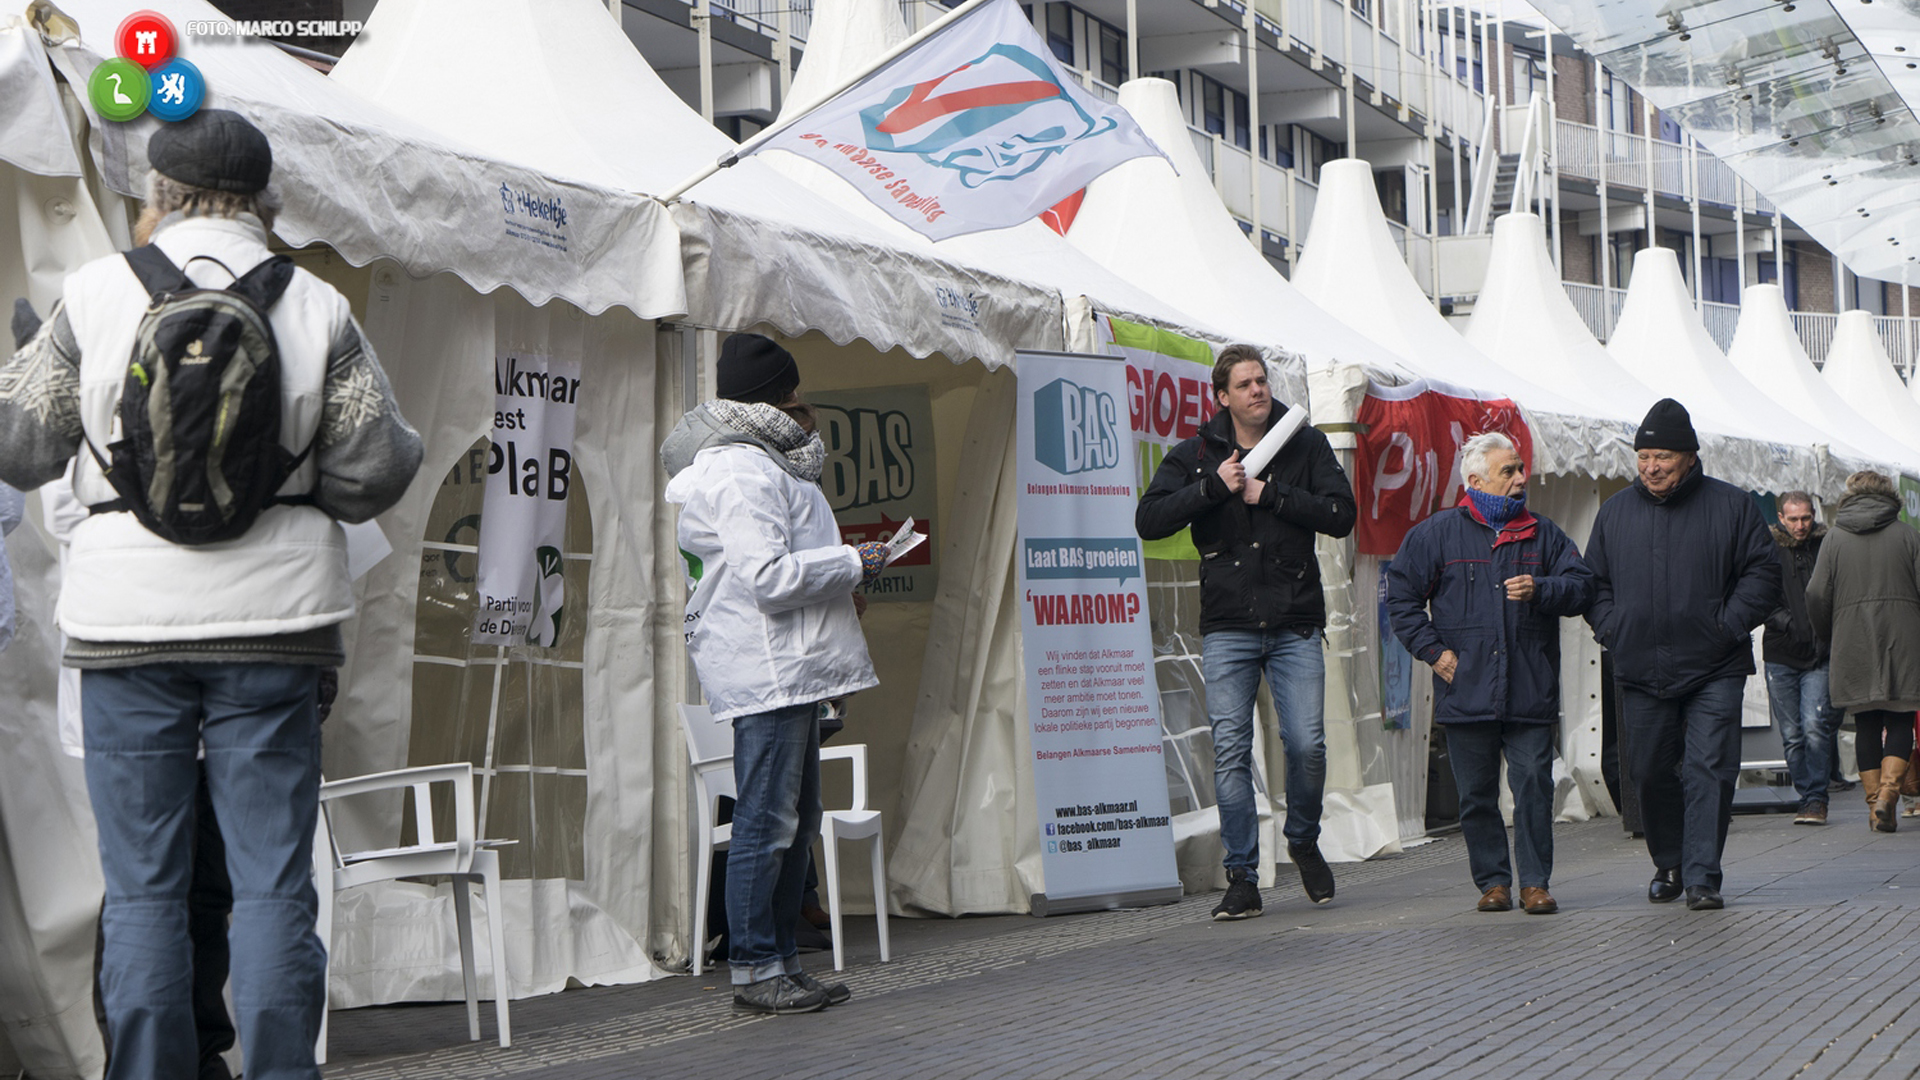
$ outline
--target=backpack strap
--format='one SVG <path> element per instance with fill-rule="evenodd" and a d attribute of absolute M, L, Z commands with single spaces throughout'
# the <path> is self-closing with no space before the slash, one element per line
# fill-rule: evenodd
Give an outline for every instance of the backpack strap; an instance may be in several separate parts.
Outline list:
<path fill-rule="evenodd" d="M 143 287 L 150 296 L 181 292 L 195 287 L 180 269 L 157 247 L 148 244 L 124 252 L 124 257 Z"/>
<path fill-rule="evenodd" d="M 292 260 L 287 255 L 274 255 L 263 261 L 231 284 L 227 289 L 245 297 L 264 312 L 272 308 L 289 285 L 295 268 Z"/>

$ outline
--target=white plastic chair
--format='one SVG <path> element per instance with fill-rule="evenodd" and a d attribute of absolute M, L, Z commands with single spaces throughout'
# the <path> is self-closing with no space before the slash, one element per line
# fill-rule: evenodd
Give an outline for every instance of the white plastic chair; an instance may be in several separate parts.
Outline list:
<path fill-rule="evenodd" d="M 702 973 L 707 935 L 706 919 L 714 851 L 726 849 L 730 841 L 731 825 L 715 825 L 719 797 L 736 797 L 732 758 L 732 731 L 730 722 L 715 721 L 705 705 L 683 704 L 679 707 L 696 789 L 696 836 L 700 853 L 696 856 L 693 974 Z M 821 831 L 824 853 L 822 869 L 826 884 L 836 971 L 844 970 L 838 843 L 842 840 L 872 840 L 871 863 L 881 961 L 890 959 L 890 950 L 881 812 L 867 808 L 866 746 L 854 745 L 821 748 L 821 761 L 848 760 L 852 768 L 853 795 L 851 808 L 823 810 Z"/>
<path fill-rule="evenodd" d="M 471 1042 L 481 1038 L 469 884 L 479 882 L 487 902 L 489 935 L 494 967 L 494 997 L 499 1046 L 511 1046 L 503 923 L 504 917 L 497 848 L 516 841 L 476 839 L 473 766 L 464 762 L 418 767 L 322 783 L 314 850 L 316 889 L 319 899 L 318 933 L 330 956 L 335 892 L 378 881 L 433 876 L 452 878 Z M 419 843 L 400 847 L 354 852 L 341 852 L 331 830 L 329 803 L 338 798 L 410 787 Z M 439 783 L 453 784 L 455 829 L 451 840 L 435 836 L 429 788 Z M 328 1033 L 328 1011 L 324 1007 L 315 1057 L 324 1065 Z"/>

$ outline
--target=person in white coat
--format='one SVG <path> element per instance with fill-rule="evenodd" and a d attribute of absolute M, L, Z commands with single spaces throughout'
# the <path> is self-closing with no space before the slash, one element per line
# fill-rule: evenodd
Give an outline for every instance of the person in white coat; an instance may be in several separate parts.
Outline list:
<path fill-rule="evenodd" d="M 733 723 L 736 789 L 725 891 L 735 1009 L 760 1013 L 810 1012 L 851 997 L 845 985 L 820 983 L 800 969 L 794 936 L 811 846 L 820 828 L 819 711 L 821 704 L 878 684 L 854 609 L 854 589 L 884 567 L 884 544 L 845 545 L 819 482 L 825 451 L 798 392 L 799 369 L 786 349 L 760 335 L 735 334 L 726 341 L 717 368 L 718 397 L 684 416 L 662 446 L 662 462 L 670 478 L 665 498 L 681 507 L 677 536 L 691 592 L 685 615 L 685 638 L 714 718 Z"/>

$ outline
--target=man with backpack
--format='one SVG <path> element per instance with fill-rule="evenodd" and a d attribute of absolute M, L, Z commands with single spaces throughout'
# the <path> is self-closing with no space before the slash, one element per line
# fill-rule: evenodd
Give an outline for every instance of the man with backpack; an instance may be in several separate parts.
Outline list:
<path fill-rule="evenodd" d="M 385 376 L 339 292 L 269 251 L 271 150 L 264 135 L 236 113 L 206 109 L 187 122 L 160 125 L 149 142 L 148 194 L 134 252 L 99 259 L 70 274 L 48 323 L 0 369 L 0 480 L 27 489 L 57 478 L 76 455 L 75 494 L 92 512 L 74 528 L 57 615 L 69 640 L 63 662 L 81 669 L 86 778 L 96 819 L 106 888 L 102 982 L 113 1054 L 107 1077 L 189 1078 L 197 1072 L 188 912 L 198 748 L 205 742 L 207 789 L 224 831 L 233 889 L 232 982 L 247 1077 L 318 1079 L 313 1053 L 327 981 L 310 862 L 320 765 L 317 703 L 320 672 L 345 660 L 339 626 L 354 612 L 340 522 L 365 521 L 394 504 L 409 486 L 422 457 L 421 439 L 400 415 Z"/>

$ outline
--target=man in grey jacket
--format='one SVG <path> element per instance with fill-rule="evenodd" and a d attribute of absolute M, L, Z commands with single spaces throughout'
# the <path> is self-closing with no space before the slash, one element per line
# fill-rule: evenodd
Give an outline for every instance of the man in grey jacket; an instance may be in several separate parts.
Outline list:
<path fill-rule="evenodd" d="M 199 749 L 205 744 L 207 788 L 225 834 L 235 902 L 230 926 L 232 986 L 248 1080 L 318 1080 L 313 1054 L 326 988 L 326 952 L 314 931 L 317 903 L 310 872 L 320 766 L 317 702 L 321 670 L 344 662 L 340 625 L 354 610 L 340 522 L 364 521 L 394 504 L 408 488 L 422 457 L 421 439 L 400 415 L 387 381 L 340 293 L 298 268 L 266 311 L 279 371 L 280 441 L 290 457 L 308 451 L 250 529 L 234 538 L 197 546 L 171 544 L 115 505 L 97 450 L 121 437 L 120 401 L 149 297 L 130 261 L 114 254 L 71 273 L 48 321 L 0 370 L 0 481 L 30 489 L 60 476 L 78 453 L 75 494 L 95 512 L 75 527 L 59 603 L 66 664 L 81 669 L 85 764 L 106 883 L 101 981 L 112 1050 L 108 1080 L 187 1080 L 198 1072 L 188 917 Z M 189 121 L 159 126 L 149 143 L 148 199 L 136 233 L 201 288 L 222 288 L 272 257 L 266 240 L 276 202 L 267 190 L 273 159 L 265 136 L 236 113 L 205 109 Z"/>

